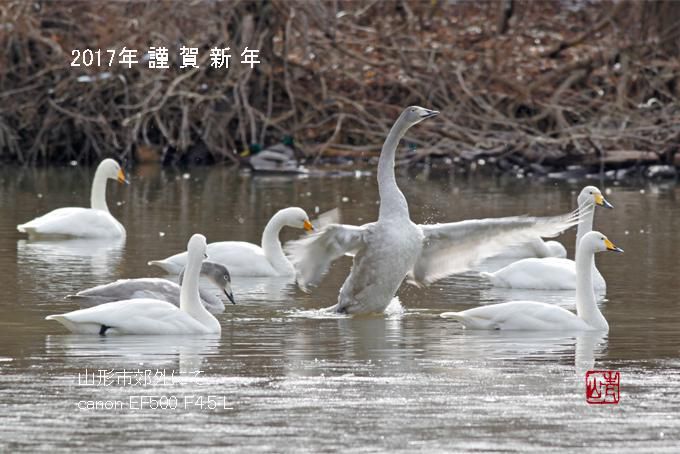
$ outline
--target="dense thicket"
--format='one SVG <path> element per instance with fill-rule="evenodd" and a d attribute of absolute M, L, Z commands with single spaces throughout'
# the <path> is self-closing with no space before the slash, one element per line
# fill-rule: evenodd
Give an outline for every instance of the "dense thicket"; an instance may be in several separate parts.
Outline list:
<path fill-rule="evenodd" d="M 636 159 L 642 157 L 672 161 L 680 137 L 679 74 L 680 2 L 503 1 L 499 2 L 399 1 L 271 1 L 106 2 L 4 1 L 0 5 L 0 157 L 25 163 L 47 161 L 90 160 L 105 156 L 165 155 L 178 157 L 198 152 L 218 160 L 234 160 L 234 153 L 253 143 L 270 144 L 290 134 L 304 153 L 313 157 L 334 154 L 357 154 L 378 149 L 391 123 L 404 105 L 417 104 L 441 110 L 444 115 L 409 132 L 409 139 L 418 151 L 412 158 L 433 153 L 455 156 L 514 155 L 532 161 L 566 162 L 595 159 Z M 137 49 L 140 63 L 129 68 L 117 63 L 88 67 L 71 67 L 73 49 L 117 49 Z M 150 46 L 167 46 L 170 51 L 170 70 L 149 69 L 143 58 Z M 210 69 L 209 51 L 212 47 L 231 47 L 232 58 L 229 70 Z M 198 69 L 180 69 L 177 60 L 180 46 L 199 47 Z M 239 62 L 244 47 L 260 50 L 260 63 L 252 68 Z"/>

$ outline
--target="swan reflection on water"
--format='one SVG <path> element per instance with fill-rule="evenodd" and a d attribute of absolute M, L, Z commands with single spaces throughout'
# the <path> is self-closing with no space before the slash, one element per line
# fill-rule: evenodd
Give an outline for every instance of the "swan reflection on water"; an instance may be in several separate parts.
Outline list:
<path fill-rule="evenodd" d="M 46 335 L 45 350 L 48 355 L 63 358 L 64 363 L 76 368 L 117 370 L 124 369 L 163 369 L 176 371 L 182 374 L 190 374 L 202 368 L 207 358 L 218 355 L 220 340 L 220 334 L 181 336 L 151 336 L 137 335 L 115 336 Z"/>
<path fill-rule="evenodd" d="M 34 291 L 40 294 L 48 294 L 51 299 L 64 297 L 67 293 L 73 293 L 73 276 L 96 285 L 115 279 L 124 252 L 125 238 L 113 239 L 80 239 L 49 241 L 39 241 L 21 240 L 17 241 L 17 272 L 19 280 L 27 285 L 34 285 L 36 289 L 25 289 L 29 293 Z"/>

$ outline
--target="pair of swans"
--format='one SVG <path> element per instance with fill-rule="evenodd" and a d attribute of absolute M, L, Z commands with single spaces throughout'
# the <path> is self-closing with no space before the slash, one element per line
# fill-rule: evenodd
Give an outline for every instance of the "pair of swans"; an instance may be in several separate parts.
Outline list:
<path fill-rule="evenodd" d="M 572 290 L 576 288 L 577 272 L 575 261 L 566 258 L 549 257 L 545 258 L 528 258 L 514 262 L 493 273 L 481 272 L 482 276 L 488 278 L 493 285 L 500 287 L 538 289 L 565 290 Z M 577 251 L 581 240 L 587 233 L 592 232 L 595 208 L 600 206 L 612 209 L 613 207 L 604 197 L 599 189 L 594 186 L 586 186 L 581 191 L 578 197 L 579 220 L 577 225 L 576 246 Z M 592 268 L 594 285 L 598 291 L 606 290 L 606 282 L 596 267 L 593 260 Z"/>
<path fill-rule="evenodd" d="M 75 207 L 67 207 L 56 209 L 42 216 L 36 218 L 24 224 L 17 225 L 17 231 L 28 234 L 30 239 L 43 238 L 108 238 L 125 237 L 126 231 L 122 224 L 115 219 L 110 213 L 106 201 L 106 187 L 108 179 L 113 179 L 121 183 L 129 184 L 119 163 L 112 159 L 105 159 L 98 166 L 93 181 L 90 198 L 91 208 Z"/>
<path fill-rule="evenodd" d="M 459 321 L 468 329 L 497 330 L 549 330 L 553 331 L 566 330 L 595 330 L 608 331 L 609 325 L 598 308 L 594 288 L 594 278 L 593 267 L 595 253 L 606 251 L 624 252 L 616 246 L 605 236 L 596 230 L 584 234 L 578 243 L 575 260 L 576 276 L 576 314 L 558 306 L 535 301 L 514 301 L 469 309 L 461 312 L 446 312 L 439 315 L 444 318 L 452 318 Z"/>
<path fill-rule="evenodd" d="M 102 304 L 129 299 L 156 299 L 166 301 L 179 307 L 180 303 L 180 290 L 184 274 L 184 269 L 179 275 L 179 285 L 166 279 L 158 278 L 121 279 L 111 283 L 101 285 L 81 291 L 73 295 L 68 295 L 66 299 L 77 301 L 82 307 L 90 307 Z M 203 261 L 200 273 L 207 278 L 222 291 L 233 305 L 235 302 L 231 288 L 231 277 L 227 268 L 223 265 L 207 261 Z M 224 304 L 220 298 L 199 286 L 199 295 L 201 302 L 207 310 L 214 314 L 223 312 L 225 308 Z"/>
<path fill-rule="evenodd" d="M 207 245 L 205 237 L 200 234 L 194 234 L 189 241 L 187 264 L 180 292 L 179 308 L 170 302 L 154 299 L 131 299 L 113 302 L 58 315 L 50 315 L 45 319 L 58 321 L 70 331 L 79 334 L 145 334 L 161 335 L 174 334 L 178 335 L 193 334 L 219 334 L 221 330 L 220 322 L 201 303 L 199 292 L 199 278 L 203 260 L 207 257 L 206 252 Z"/>
<path fill-rule="evenodd" d="M 417 225 L 410 220 L 407 201 L 397 185 L 394 170 L 396 149 L 400 140 L 409 128 L 426 119 L 436 116 L 438 112 L 415 106 L 404 110 L 391 129 L 381 151 L 377 173 L 380 202 L 378 221 L 360 226 L 331 224 L 317 233 L 287 244 L 286 250 L 297 271 L 297 282 L 304 290 L 318 283 L 334 260 L 344 255 L 354 255 L 352 268 L 340 291 L 337 304 L 327 309 L 335 312 L 352 314 L 383 312 L 405 278 L 416 284 L 428 284 L 446 276 L 468 270 L 474 263 L 498 253 L 508 246 L 525 243 L 539 237 L 553 236 L 574 225 L 578 219 L 574 213 L 561 216 L 540 218 L 532 217 L 515 217 L 474 220 L 432 225 Z"/>

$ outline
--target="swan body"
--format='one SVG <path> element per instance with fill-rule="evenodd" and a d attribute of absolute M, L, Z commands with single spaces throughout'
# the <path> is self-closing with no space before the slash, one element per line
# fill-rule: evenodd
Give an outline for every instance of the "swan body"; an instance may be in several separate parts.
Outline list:
<path fill-rule="evenodd" d="M 330 224 L 317 233 L 287 243 L 286 250 L 296 270 L 297 284 L 304 290 L 318 283 L 334 260 L 345 255 L 353 255 L 352 268 L 339 293 L 337 304 L 328 309 L 336 312 L 352 314 L 384 312 L 405 277 L 415 284 L 428 284 L 448 275 L 468 270 L 475 262 L 498 253 L 505 247 L 526 242 L 538 236 L 553 236 L 576 223 L 573 214 L 549 218 L 518 217 L 474 220 L 430 225 L 416 225 L 410 220 L 407 201 L 397 185 L 394 170 L 396 149 L 400 140 L 410 127 L 439 113 L 412 105 L 404 110 L 390 131 L 381 151 L 377 173 L 380 204 L 378 221 L 360 226 Z"/>
<path fill-rule="evenodd" d="M 560 242 L 552 240 L 548 241 L 545 241 L 539 237 L 537 237 L 526 243 L 515 246 L 497 255 L 492 258 L 511 259 L 534 258 L 547 258 L 551 257 L 560 258 L 567 258 L 567 250 Z"/>
<path fill-rule="evenodd" d="M 180 285 L 165 279 L 157 278 L 139 278 L 137 279 L 123 279 L 110 283 L 83 290 L 73 295 L 67 295 L 67 299 L 78 301 L 82 307 L 90 307 L 111 302 L 132 299 L 154 299 L 168 302 L 178 307 L 180 303 Z M 202 265 L 201 273 L 207 277 L 219 288 L 223 291 L 231 302 L 235 304 L 231 288 L 231 280 L 228 270 L 224 266 L 206 261 Z M 214 314 L 223 312 L 225 308 L 222 300 L 208 291 L 199 287 L 199 294 L 201 302 L 208 311 Z"/>
<path fill-rule="evenodd" d="M 124 173 L 119 164 L 114 159 L 105 159 L 98 166 L 94 177 L 91 192 L 91 208 L 73 207 L 59 208 L 26 223 L 17 226 L 17 231 L 29 234 L 29 238 L 69 238 L 73 237 L 88 238 L 124 237 L 126 233 L 125 228 L 110 214 L 106 201 L 106 183 L 108 179 L 115 179 L 121 183 L 127 183 Z"/>
<path fill-rule="evenodd" d="M 504 303 L 478 307 L 457 313 L 451 312 L 442 313 L 441 318 L 452 318 L 462 323 L 466 329 L 491 330 L 546 330 L 550 331 L 569 330 L 588 330 L 592 329 L 587 323 L 564 308 L 546 303 L 530 301 L 512 301 Z"/>
<path fill-rule="evenodd" d="M 206 241 L 204 235 L 196 234 L 189 240 L 187 268 L 181 288 L 179 308 L 169 302 L 153 299 L 131 299 L 113 302 L 58 315 L 50 315 L 45 319 L 58 321 L 70 331 L 79 334 L 122 334 L 155 335 L 215 334 L 221 332 L 219 321 L 201 304 L 198 284 L 202 261 L 205 257 Z"/>
<path fill-rule="evenodd" d="M 280 230 L 286 226 L 304 229 L 308 231 L 314 229 L 306 213 L 302 208 L 290 207 L 279 211 L 271 218 L 263 232 L 261 246 L 246 242 L 238 241 L 228 241 L 212 243 L 207 246 L 207 253 L 210 261 L 224 265 L 230 270 L 233 276 L 293 276 L 295 272 L 293 266 L 283 253 L 279 237 Z M 187 258 L 187 253 L 183 252 L 162 260 L 150 261 L 148 265 L 156 265 L 171 274 L 178 274 L 184 268 Z"/>
<path fill-rule="evenodd" d="M 572 290 L 576 288 L 576 266 L 574 261 L 564 258 L 526 258 L 512 263 L 493 273 L 479 273 L 488 279 L 495 286 L 513 288 Z M 580 215 L 577 230 L 576 247 L 583 236 L 592 230 L 595 206 L 613 207 L 602 195 L 599 189 L 593 186 L 587 186 L 579 193 L 578 202 Z M 593 263 L 593 277 L 596 290 L 606 290 L 606 282 Z"/>
<path fill-rule="evenodd" d="M 515 301 L 474 308 L 460 312 L 450 312 L 442 313 L 440 317 L 456 319 L 469 329 L 493 330 L 548 330 L 552 331 L 567 330 L 597 330 L 608 331 L 609 325 L 597 306 L 593 285 L 592 265 L 595 252 L 610 251 L 624 252 L 612 244 L 605 236 L 598 232 L 593 231 L 583 236 L 577 250 L 576 264 L 577 269 L 576 306 L 576 314 L 557 306 L 540 302 L 528 301 Z"/>
<path fill-rule="evenodd" d="M 488 273 L 482 272 L 481 275 L 489 279 L 493 286 L 511 288 L 542 289 L 557 290 L 572 290 L 576 288 L 576 269 L 574 260 L 563 258 L 547 257 L 549 258 L 529 258 L 514 262 L 494 273 Z M 592 269 L 594 286 L 598 290 L 606 290 L 606 282 L 596 267 Z"/>

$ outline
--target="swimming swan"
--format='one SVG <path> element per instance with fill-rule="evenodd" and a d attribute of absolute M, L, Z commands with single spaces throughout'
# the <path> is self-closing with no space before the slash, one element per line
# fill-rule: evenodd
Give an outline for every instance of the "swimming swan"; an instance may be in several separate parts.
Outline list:
<path fill-rule="evenodd" d="M 68 295 L 66 298 L 80 303 L 81 308 L 90 307 L 111 302 L 132 299 L 156 299 L 169 302 L 178 307 L 180 303 L 180 288 L 183 278 L 183 272 L 180 276 L 180 285 L 166 279 L 154 278 L 121 279 L 111 283 L 101 285 L 81 291 L 73 295 Z M 227 268 L 220 264 L 204 261 L 200 272 L 223 291 L 231 303 L 235 304 L 231 287 L 231 278 Z M 199 286 L 199 293 L 201 301 L 208 311 L 214 314 L 224 312 L 225 306 L 221 299 Z"/>
<path fill-rule="evenodd" d="M 206 238 L 202 235 L 194 233 L 188 244 L 188 258 L 184 281 L 181 287 L 179 308 L 168 302 L 154 299 L 132 299 L 113 302 L 64 314 L 47 316 L 45 320 L 56 320 L 65 326 L 69 331 L 79 334 L 127 334 L 150 335 L 216 334 L 221 332 L 220 322 L 204 308 L 199 296 L 199 276 L 202 262 L 206 255 Z"/>
<path fill-rule="evenodd" d="M 124 237 L 126 233 L 125 228 L 110 214 L 106 201 L 106 184 L 108 179 L 114 179 L 121 183 L 128 183 L 124 173 L 119 164 L 114 159 L 105 159 L 98 166 L 94 176 L 91 191 L 91 208 L 73 207 L 59 208 L 16 227 L 19 232 L 27 233 L 30 238 L 67 238 L 72 237 L 85 238 Z"/>
<path fill-rule="evenodd" d="M 547 258 L 530 258 L 516 261 L 493 273 L 481 272 L 482 276 L 488 278 L 494 286 L 501 287 L 539 289 L 564 290 L 572 290 L 576 288 L 576 271 L 575 262 L 571 259 L 551 257 Z M 603 196 L 600 190 L 594 186 L 585 186 L 578 196 L 578 204 L 581 214 L 577 228 L 576 245 L 576 250 L 580 240 L 584 235 L 592 230 L 595 206 L 613 207 Z M 593 263 L 593 278 L 595 287 L 598 291 L 606 289 L 606 282 Z"/>
<path fill-rule="evenodd" d="M 474 308 L 460 312 L 447 312 L 440 314 L 441 317 L 456 319 L 469 329 L 500 330 L 597 330 L 608 331 L 609 325 L 597 306 L 593 285 L 592 263 L 596 252 L 609 251 L 624 252 L 598 231 L 591 231 L 583 236 L 579 243 L 576 255 L 577 282 L 576 291 L 576 314 L 558 306 L 534 301 L 515 301 Z"/>
<path fill-rule="evenodd" d="M 552 240 L 550 241 L 544 241 L 541 237 L 536 237 L 526 243 L 515 246 L 500 254 L 494 256 L 491 258 L 511 259 L 534 258 L 546 258 L 550 257 L 565 258 L 567 257 L 567 250 L 560 242 Z"/>
<path fill-rule="evenodd" d="M 227 241 L 208 244 L 207 249 L 209 260 L 227 266 L 233 276 L 293 276 L 295 272 L 293 266 L 283 253 L 279 237 L 280 230 L 286 226 L 312 231 L 313 227 L 305 211 L 297 207 L 290 207 L 278 211 L 270 220 L 266 226 L 262 235 L 261 247 L 251 243 L 239 241 Z M 179 274 L 186 262 L 186 251 L 161 260 L 147 262 L 151 265 L 156 265 L 171 274 Z"/>
<path fill-rule="evenodd" d="M 408 274 L 410 283 L 427 284 L 449 275 L 467 270 L 473 263 L 492 255 L 508 245 L 526 242 L 537 236 L 552 236 L 576 223 L 573 215 L 545 218 L 518 217 L 464 221 L 444 224 L 416 225 L 410 220 L 407 202 L 397 185 L 394 170 L 396 149 L 400 140 L 410 127 L 439 113 L 421 107 L 413 106 L 405 109 L 394 124 L 383 146 L 379 160 L 377 177 L 380 200 L 378 221 L 360 226 L 332 224 L 305 238 L 287 243 L 286 250 L 297 271 L 297 284 L 304 290 L 318 283 L 334 260 L 346 254 L 354 255 L 352 268 L 339 293 L 338 303 L 327 310 L 350 314 L 383 312 Z"/>

